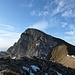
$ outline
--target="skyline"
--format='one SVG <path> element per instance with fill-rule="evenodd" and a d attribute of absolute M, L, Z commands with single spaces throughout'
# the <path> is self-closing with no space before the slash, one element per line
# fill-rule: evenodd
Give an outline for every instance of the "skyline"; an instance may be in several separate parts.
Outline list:
<path fill-rule="evenodd" d="M 16 42 L 17 42 L 20 37 L 21 33 L 23 32 L 28 28 L 35 28 L 40 30 L 46 33 L 55 37 L 60 38 L 74 45 L 75 45 L 75 0 L 17 0 L 19 1 L 15 0 L 0 0 L 0 51 L 2 50 L 6 50 Z"/>

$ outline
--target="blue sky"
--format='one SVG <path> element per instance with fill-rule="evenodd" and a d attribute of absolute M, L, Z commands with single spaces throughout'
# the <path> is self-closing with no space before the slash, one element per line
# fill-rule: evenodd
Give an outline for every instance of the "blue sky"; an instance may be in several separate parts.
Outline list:
<path fill-rule="evenodd" d="M 21 33 L 25 31 L 25 29 L 30 28 L 34 28 L 39 29 L 55 37 L 63 39 L 72 44 L 75 45 L 75 0 L 0 0 L 0 50 L 7 50 L 7 48 L 8 48 L 12 45 L 19 39 Z"/>

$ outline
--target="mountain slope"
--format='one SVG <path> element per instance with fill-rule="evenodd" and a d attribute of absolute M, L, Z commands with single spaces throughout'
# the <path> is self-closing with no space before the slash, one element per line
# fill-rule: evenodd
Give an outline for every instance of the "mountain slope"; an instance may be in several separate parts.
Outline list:
<path fill-rule="evenodd" d="M 66 58 L 67 55 L 75 55 L 75 46 L 72 45 L 66 42 L 63 40 L 58 38 L 56 38 L 52 36 L 45 33 L 39 30 L 41 30 L 33 29 L 33 28 L 29 28 L 29 29 L 27 29 L 26 31 L 22 33 L 20 39 L 18 40 L 18 42 L 16 42 L 14 45 L 7 50 L 7 51 L 10 54 L 11 57 L 21 58 L 21 57 L 24 57 L 25 56 L 30 58 L 35 56 L 42 59 L 53 60 L 53 61 L 56 61 L 59 62 L 63 64 L 63 61 L 68 59 L 69 60 L 69 58 L 63 60 L 63 58 Z M 62 62 L 60 61 L 63 60 Z M 68 62 L 68 61 L 67 62 Z M 68 65 L 69 66 L 69 65 Z"/>
<path fill-rule="evenodd" d="M 51 54 L 51 56 L 50 60 L 58 62 L 64 65 L 65 66 L 73 68 L 75 68 L 75 56 L 74 55 L 70 56 L 72 55 L 68 55 L 67 46 L 65 45 L 59 45 L 61 46 L 56 46 L 53 50 Z"/>

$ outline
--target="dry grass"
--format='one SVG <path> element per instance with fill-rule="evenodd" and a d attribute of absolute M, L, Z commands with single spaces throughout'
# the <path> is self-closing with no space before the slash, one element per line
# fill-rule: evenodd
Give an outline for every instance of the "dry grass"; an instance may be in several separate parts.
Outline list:
<path fill-rule="evenodd" d="M 63 65 L 68 67 L 75 68 L 75 58 L 66 56 L 60 61 L 58 62 L 62 64 L 63 64 Z"/>
<path fill-rule="evenodd" d="M 0 75 L 21 75 L 17 73 L 9 70 L 2 70 L 4 71 L 0 71 Z"/>
<path fill-rule="evenodd" d="M 69 57 L 67 56 L 68 52 L 67 47 L 66 45 L 62 45 L 55 47 L 53 50 L 51 55 L 53 56 L 50 58 L 50 59 L 54 61 L 57 61 L 59 63 L 63 64 L 63 65 L 68 67 L 75 68 L 75 58 L 71 57 Z"/>

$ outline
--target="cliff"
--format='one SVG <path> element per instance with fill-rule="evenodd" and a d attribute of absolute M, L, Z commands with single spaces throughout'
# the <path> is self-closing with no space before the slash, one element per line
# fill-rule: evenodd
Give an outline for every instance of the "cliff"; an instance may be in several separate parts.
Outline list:
<path fill-rule="evenodd" d="M 72 65 L 72 63 L 68 65 L 67 61 L 68 63 L 68 61 L 71 62 L 68 60 L 71 60 L 71 58 L 66 55 L 71 55 L 69 56 L 74 55 L 75 55 L 75 46 L 72 45 L 61 39 L 57 38 L 56 38 L 41 31 L 36 29 L 30 28 L 28 29 L 24 32 L 22 33 L 20 39 L 12 46 L 7 50 L 8 54 L 11 54 L 9 55 L 13 58 L 14 57 L 20 59 L 22 57 L 29 57 L 27 58 L 37 57 L 41 59 L 45 59 L 55 61 L 62 64 L 66 66 L 71 66 L 69 67 L 75 68 L 75 65 Z M 75 61 L 72 60 L 73 63 L 75 63 Z M 73 57 L 72 59 L 73 59 L 75 60 Z M 64 62 L 65 60 L 66 62 L 66 63 Z"/>

